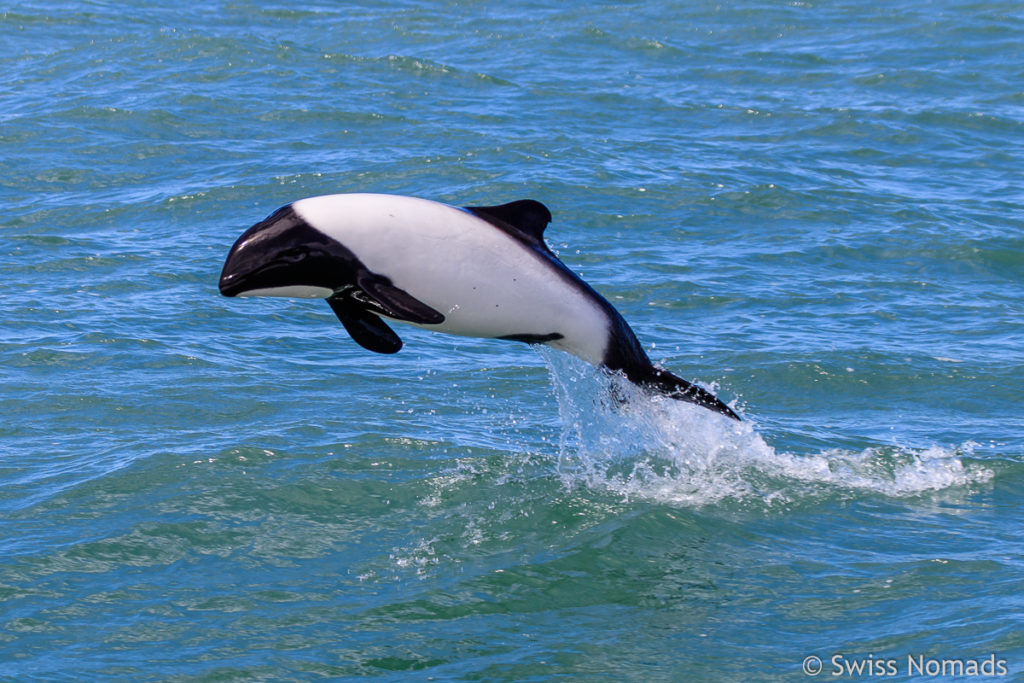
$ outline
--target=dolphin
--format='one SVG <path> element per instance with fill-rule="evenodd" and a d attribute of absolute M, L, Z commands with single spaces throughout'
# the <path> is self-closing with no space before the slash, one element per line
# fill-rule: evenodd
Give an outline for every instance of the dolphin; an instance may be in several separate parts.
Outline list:
<path fill-rule="evenodd" d="M 737 414 L 708 391 L 653 365 L 629 325 L 610 303 L 561 262 L 544 243 L 543 233 L 552 216 L 543 203 L 527 199 L 496 206 L 456 207 L 426 199 L 393 195 L 360 193 L 317 196 L 291 202 L 245 231 L 230 249 L 218 284 L 223 296 L 281 296 L 325 299 L 356 344 L 376 353 L 397 353 L 403 342 L 383 319 L 450 334 L 545 344 L 624 376 L 639 386 L 675 399 L 691 402 L 737 420 Z"/>

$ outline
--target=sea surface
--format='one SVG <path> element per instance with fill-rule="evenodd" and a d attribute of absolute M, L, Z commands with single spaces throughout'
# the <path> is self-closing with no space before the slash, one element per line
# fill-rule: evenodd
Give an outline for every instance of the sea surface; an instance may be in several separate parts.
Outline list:
<path fill-rule="evenodd" d="M 1024 8 L 1015 0 L 568 3 L 564 2 L 94 2 L 6 2 L 0 13 L 0 681 L 610 681 L 1024 680 Z M 510 342 L 449 337 L 397 324 L 406 347 L 396 356 L 377 356 L 354 344 L 322 300 L 222 298 L 216 284 L 227 250 L 242 231 L 290 200 L 340 191 L 414 195 L 462 206 L 537 198 L 555 214 L 545 236 L 553 250 L 622 312 L 656 363 L 712 389 L 744 416 L 738 424 L 689 404 L 643 396 L 566 354 Z"/>

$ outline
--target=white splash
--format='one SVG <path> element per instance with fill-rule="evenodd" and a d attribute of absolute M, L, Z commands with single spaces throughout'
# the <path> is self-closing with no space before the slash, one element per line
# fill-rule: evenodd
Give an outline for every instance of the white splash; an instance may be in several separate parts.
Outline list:
<path fill-rule="evenodd" d="M 701 506 L 724 500 L 759 500 L 766 504 L 785 504 L 828 492 L 869 492 L 895 497 L 907 497 L 987 481 L 994 473 L 976 464 L 965 465 L 961 455 L 970 454 L 971 444 L 953 450 L 935 446 L 925 449 L 867 448 L 859 452 L 837 449 L 809 454 L 781 453 L 767 443 L 749 421 L 738 422 L 689 403 L 647 394 L 625 380 L 597 371 L 563 353 L 544 349 L 556 392 L 563 427 L 559 453 L 559 473 L 568 487 L 578 485 L 607 490 L 626 496 L 683 506 Z"/>

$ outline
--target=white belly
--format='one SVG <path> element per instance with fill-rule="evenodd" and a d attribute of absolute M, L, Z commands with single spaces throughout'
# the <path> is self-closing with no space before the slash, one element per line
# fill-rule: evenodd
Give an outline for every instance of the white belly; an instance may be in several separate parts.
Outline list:
<path fill-rule="evenodd" d="M 367 194 L 317 196 L 295 202 L 293 208 L 302 218 L 352 251 L 370 271 L 390 278 L 393 284 L 445 315 L 444 323 L 421 327 L 451 334 L 476 337 L 560 334 L 565 338 L 549 343 L 595 364 L 602 361 L 609 336 L 608 317 L 594 298 L 565 280 L 551 263 L 518 240 L 468 212 L 443 204 L 417 198 Z"/>

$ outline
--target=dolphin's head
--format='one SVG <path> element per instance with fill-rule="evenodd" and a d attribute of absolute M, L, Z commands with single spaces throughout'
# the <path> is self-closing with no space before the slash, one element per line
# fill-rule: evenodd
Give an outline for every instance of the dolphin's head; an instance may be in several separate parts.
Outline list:
<path fill-rule="evenodd" d="M 220 292 L 226 296 L 285 296 L 311 298 L 325 298 L 352 282 L 352 254 L 339 243 L 310 226 L 288 205 L 245 231 L 231 248 L 223 268 L 219 283 Z"/>

